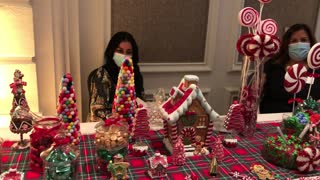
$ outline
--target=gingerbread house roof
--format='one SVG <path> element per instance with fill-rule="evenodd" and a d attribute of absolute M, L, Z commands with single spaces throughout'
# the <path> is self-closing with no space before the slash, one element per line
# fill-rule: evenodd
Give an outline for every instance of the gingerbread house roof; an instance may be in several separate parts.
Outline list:
<path fill-rule="evenodd" d="M 165 155 L 161 155 L 161 154 L 157 152 L 153 157 L 151 157 L 148 159 L 150 167 L 153 169 L 157 168 L 157 167 L 160 163 L 163 167 L 167 168 L 168 166 L 167 157 Z"/>
<path fill-rule="evenodd" d="M 218 117 L 219 116 L 211 107 L 206 100 L 202 93 L 202 92 L 198 86 L 194 84 L 190 84 L 187 88 L 184 86 L 184 82 L 185 78 L 183 78 L 180 83 L 178 87 L 179 91 L 183 93 L 183 94 L 180 98 L 180 99 L 175 100 L 175 102 L 173 105 L 171 100 L 175 98 L 175 96 L 173 96 L 169 97 L 167 101 L 162 104 L 160 109 L 163 115 L 165 120 L 166 120 L 170 123 L 175 123 L 179 118 L 182 115 L 186 112 L 194 100 L 198 99 L 201 104 L 201 105 L 209 116 L 210 121 L 212 121 Z M 192 79 L 196 79 L 198 80 L 196 76 Z M 170 92 L 170 94 L 175 94 L 174 92 Z M 174 91 L 174 88 L 170 89 Z"/>

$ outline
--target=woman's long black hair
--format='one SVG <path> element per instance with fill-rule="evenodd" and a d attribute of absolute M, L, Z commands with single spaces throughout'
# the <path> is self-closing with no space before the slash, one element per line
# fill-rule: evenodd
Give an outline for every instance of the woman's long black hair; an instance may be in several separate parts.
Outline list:
<path fill-rule="evenodd" d="M 132 58 L 134 69 L 135 88 L 137 97 L 138 97 L 142 98 L 142 94 L 144 90 L 143 87 L 143 79 L 138 66 L 139 58 L 138 48 L 137 44 L 135 40 L 131 34 L 127 32 L 117 32 L 117 33 L 113 35 L 106 49 L 104 54 L 105 64 L 103 67 L 107 70 L 108 73 L 111 78 L 112 83 L 116 85 L 117 83 L 119 71 L 120 70 L 119 68 L 115 63 L 113 59 L 114 53 L 119 46 L 120 42 L 129 42 L 132 46 Z M 114 96 L 114 94 L 110 94 L 110 98 Z"/>

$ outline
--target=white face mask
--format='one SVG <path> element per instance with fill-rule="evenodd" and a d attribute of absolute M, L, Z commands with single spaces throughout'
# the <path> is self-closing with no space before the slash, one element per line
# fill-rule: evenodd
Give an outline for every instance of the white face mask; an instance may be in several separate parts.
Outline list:
<path fill-rule="evenodd" d="M 122 63 L 124 62 L 126 57 L 132 58 L 131 57 L 130 55 L 126 55 L 119 53 L 115 52 L 113 57 L 114 61 L 118 67 L 121 67 Z"/>

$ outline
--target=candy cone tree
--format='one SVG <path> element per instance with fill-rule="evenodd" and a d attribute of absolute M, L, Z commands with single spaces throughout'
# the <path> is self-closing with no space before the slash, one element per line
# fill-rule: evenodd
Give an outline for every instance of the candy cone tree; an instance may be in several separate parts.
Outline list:
<path fill-rule="evenodd" d="M 149 133 L 150 128 L 149 125 L 149 118 L 148 114 L 147 109 L 140 105 L 139 108 L 137 108 L 133 125 L 133 136 L 134 138 L 138 138 L 147 137 Z"/>
<path fill-rule="evenodd" d="M 132 61 L 130 58 L 126 58 L 124 62 L 123 62 L 119 73 L 113 105 L 113 106 L 112 110 L 113 114 L 118 115 L 121 119 L 129 124 L 129 130 L 131 131 L 132 127 L 132 123 L 135 115 L 136 101 L 135 87 L 134 78 L 134 69 Z"/>
<path fill-rule="evenodd" d="M 185 154 L 184 145 L 182 141 L 181 137 L 179 137 L 174 145 L 173 149 L 172 158 L 173 164 L 179 166 L 184 165 L 186 160 L 185 159 Z"/>
<path fill-rule="evenodd" d="M 78 115 L 78 110 L 76 104 L 76 96 L 72 78 L 69 72 L 68 74 L 64 75 L 62 79 L 61 86 L 60 94 L 58 99 L 58 103 L 57 112 L 58 116 L 64 123 L 64 127 L 67 133 L 67 137 L 72 145 L 78 145 L 80 141 L 80 121 Z"/>

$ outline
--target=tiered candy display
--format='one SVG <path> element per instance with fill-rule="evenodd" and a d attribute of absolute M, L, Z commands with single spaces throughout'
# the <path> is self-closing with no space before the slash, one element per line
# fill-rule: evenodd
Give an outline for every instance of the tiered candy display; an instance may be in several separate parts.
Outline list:
<path fill-rule="evenodd" d="M 140 105 L 138 109 L 136 110 L 135 119 L 133 125 L 133 137 L 136 138 L 140 138 L 147 137 L 149 133 L 150 128 L 149 125 L 149 118 L 148 114 L 147 109 Z"/>
<path fill-rule="evenodd" d="M 133 119 L 135 114 L 136 102 L 135 97 L 136 99 L 135 89 L 133 65 L 132 60 L 128 58 L 126 58 L 121 67 L 118 78 L 115 95 L 114 99 L 112 112 L 117 115 L 123 120 L 129 124 L 129 130 L 131 131 Z"/>
<path fill-rule="evenodd" d="M 41 153 L 41 157 L 43 158 L 45 163 L 44 174 L 46 180 L 53 180 L 60 179 L 69 180 L 76 179 L 77 160 L 77 153 L 68 145 L 69 141 L 63 133 L 58 133 L 54 138 L 54 143 L 50 149 Z"/>
<path fill-rule="evenodd" d="M 269 3 L 271 1 L 263 0 L 259 0 L 260 4 L 260 13 L 251 7 L 246 7 L 241 10 L 238 15 L 239 23 L 243 26 L 248 28 L 248 33 L 241 36 L 238 40 L 237 45 L 237 49 L 240 54 L 244 55 L 244 59 L 242 68 L 241 81 L 241 89 L 240 98 L 239 102 L 243 107 L 241 111 L 243 115 L 244 121 L 242 126 L 243 128 L 240 132 L 246 136 L 253 136 L 256 127 L 257 115 L 259 99 L 261 91 L 262 79 L 262 72 L 265 63 L 270 57 L 278 52 L 280 48 L 280 40 L 275 36 L 278 30 L 277 23 L 272 19 L 261 19 L 262 11 L 265 3 Z M 253 76 L 249 76 L 249 69 L 253 70 Z"/>
<path fill-rule="evenodd" d="M 76 104 L 76 96 L 72 78 L 70 74 L 69 73 L 65 75 L 64 75 L 62 79 L 61 86 L 60 94 L 58 99 L 58 103 L 57 112 L 58 116 L 64 123 L 64 128 L 66 129 L 67 133 L 67 138 L 69 139 L 70 143 L 74 145 L 78 145 L 80 141 L 80 121 L 78 115 L 78 110 Z"/>
<path fill-rule="evenodd" d="M 56 135 L 61 128 L 61 122 L 59 118 L 55 117 L 45 117 L 41 119 L 36 121 L 33 126 L 34 128 L 30 136 L 31 145 L 30 150 L 30 166 L 32 170 L 37 171 L 42 171 L 43 167 L 43 161 L 40 157 L 41 152 L 42 152 L 51 146 L 53 142 L 53 140 Z"/>
<path fill-rule="evenodd" d="M 133 155 L 138 156 L 142 156 L 146 154 L 148 149 L 148 148 L 147 144 L 142 142 L 142 138 L 147 138 L 149 133 L 150 128 L 149 123 L 149 118 L 148 114 L 147 109 L 142 106 L 144 105 L 139 105 L 139 108 L 136 109 L 136 112 L 133 124 L 132 135 L 132 137 L 136 139 L 137 142 L 132 146 L 133 154 Z"/>
<path fill-rule="evenodd" d="M 234 102 L 229 108 L 224 124 L 224 127 L 228 130 L 242 131 L 244 127 L 244 119 L 242 113 L 242 105 L 237 102 Z"/>

